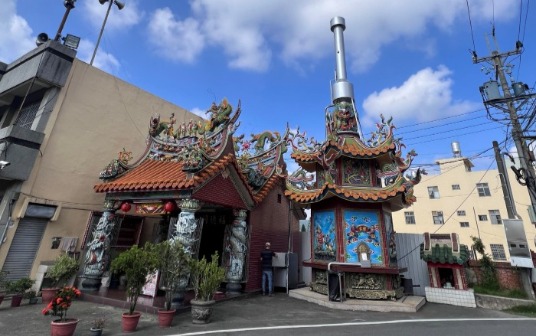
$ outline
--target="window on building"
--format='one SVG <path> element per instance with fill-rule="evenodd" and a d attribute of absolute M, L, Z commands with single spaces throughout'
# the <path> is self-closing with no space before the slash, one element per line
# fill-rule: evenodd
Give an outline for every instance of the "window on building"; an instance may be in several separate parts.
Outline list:
<path fill-rule="evenodd" d="M 440 197 L 439 190 L 437 186 L 430 186 L 432 187 L 428 187 L 428 192 L 430 200 L 431 199 L 439 199 Z"/>
<path fill-rule="evenodd" d="M 452 186 L 452 190 L 460 190 L 460 185 L 458 184 L 453 184 Z"/>
<path fill-rule="evenodd" d="M 36 103 L 27 104 L 22 108 L 14 124 L 20 127 L 24 128 L 31 129 L 31 127 L 37 114 L 38 109 L 39 111 L 40 102 L 34 102 Z"/>
<path fill-rule="evenodd" d="M 444 222 L 443 216 L 443 212 L 441 211 L 432 211 L 433 221 L 434 224 L 443 224 Z"/>
<path fill-rule="evenodd" d="M 457 213 L 458 216 L 466 216 L 466 214 L 465 210 L 458 210 Z"/>
<path fill-rule="evenodd" d="M 404 213 L 405 215 L 405 220 L 406 224 L 416 224 L 414 212 L 412 211 L 408 211 Z"/>
<path fill-rule="evenodd" d="M 492 252 L 492 256 L 494 260 L 506 260 L 506 256 L 504 248 L 505 247 L 501 244 L 490 244 L 491 252 Z"/>
<path fill-rule="evenodd" d="M 491 224 L 502 224 L 502 222 L 499 210 L 489 210 L 489 215 L 491 222 Z"/>
<path fill-rule="evenodd" d="M 489 183 L 477 183 L 477 185 L 478 195 L 481 197 L 491 196 L 490 190 L 488 184 Z"/>
<path fill-rule="evenodd" d="M 460 227 L 465 228 L 469 227 L 469 222 L 460 222 Z"/>
<path fill-rule="evenodd" d="M 478 215 L 478 220 L 481 221 L 488 221 L 488 219 L 487 215 Z"/>

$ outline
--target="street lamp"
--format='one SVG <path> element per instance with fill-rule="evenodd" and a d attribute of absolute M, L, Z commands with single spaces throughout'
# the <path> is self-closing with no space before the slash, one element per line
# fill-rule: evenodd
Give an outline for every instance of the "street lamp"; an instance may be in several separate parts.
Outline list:
<path fill-rule="evenodd" d="M 117 0 L 98 0 L 101 5 L 106 4 L 104 3 L 109 2 L 109 5 L 102 25 L 96 45 L 90 62 L 90 65 L 92 65 L 97 52 L 104 29 L 110 12 L 111 10 L 112 4 L 115 4 L 118 8 L 119 10 L 123 9 L 125 5 L 121 2 Z"/>
<path fill-rule="evenodd" d="M 61 33 L 63 29 L 65 23 L 71 10 L 72 9 L 76 6 L 75 5 L 76 0 L 66 0 L 64 1 L 64 5 L 66 8 L 66 12 L 65 12 L 62 20 L 59 27 L 54 40 L 59 41 L 60 37 L 61 37 Z"/>

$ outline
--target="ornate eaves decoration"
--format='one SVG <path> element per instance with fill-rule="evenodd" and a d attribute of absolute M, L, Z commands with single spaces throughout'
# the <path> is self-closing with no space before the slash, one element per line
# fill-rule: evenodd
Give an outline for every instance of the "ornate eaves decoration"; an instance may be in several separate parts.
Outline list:
<path fill-rule="evenodd" d="M 103 180 L 110 180 L 119 177 L 131 168 L 133 168 L 128 163 L 132 158 L 132 152 L 127 152 L 124 147 L 123 150 L 118 153 L 118 158 L 113 160 L 107 165 L 105 169 L 100 172 L 99 178 Z"/>
<path fill-rule="evenodd" d="M 402 200 L 405 205 L 410 205 L 416 200 L 413 191 L 413 186 L 419 182 L 421 175 L 420 171 L 413 177 L 404 178 L 404 173 L 410 166 L 416 154 L 413 149 L 403 159 L 401 150 L 405 147 L 400 138 L 394 138 L 393 131 L 392 118 L 387 120 L 381 115 L 381 123 L 376 123 L 377 129 L 368 141 L 362 141 L 350 122 L 342 123 L 336 120 L 337 113 L 329 113 L 326 122 L 328 134 L 328 138 L 322 145 L 312 138 L 308 138 L 298 130 L 288 135 L 287 140 L 289 145 L 293 150 L 291 157 L 306 169 L 300 169 L 289 176 L 286 181 L 287 187 L 286 195 L 298 202 L 305 203 L 315 203 L 329 197 L 334 196 L 351 201 L 386 201 L 402 193 Z M 344 156 L 349 160 L 375 160 L 370 162 L 375 162 L 375 178 L 381 182 L 369 186 L 345 184 L 339 184 L 337 171 L 343 168 L 336 166 L 336 160 Z M 348 117 L 348 121 L 356 119 L 348 110 L 344 110 L 344 115 Z M 316 176 L 307 173 L 315 172 Z"/>
<path fill-rule="evenodd" d="M 275 176 L 284 176 L 286 170 L 283 155 L 287 150 L 286 141 L 289 132 L 288 129 L 282 137 L 279 132 L 264 131 L 258 134 L 251 134 L 250 140 L 245 140 L 243 135 L 233 138 L 237 160 L 241 170 L 248 182 L 254 193 L 259 192 L 266 185 L 269 180 Z"/>
<path fill-rule="evenodd" d="M 226 148 L 230 137 L 238 126 L 236 122 L 241 111 L 239 102 L 234 114 L 232 107 L 225 98 L 219 105 L 213 104 L 207 112 L 209 120 L 196 122 L 192 120 L 178 125 L 173 112 L 168 121 L 161 121 L 160 116 L 157 112 L 150 118 L 147 142 L 148 149 L 145 156 L 139 163 L 147 159 L 159 161 L 178 162 L 182 163 L 182 170 L 189 173 L 196 173 L 221 156 Z M 132 167 L 119 160 L 114 160 L 101 174 L 100 178 L 106 181 L 118 177 Z"/>

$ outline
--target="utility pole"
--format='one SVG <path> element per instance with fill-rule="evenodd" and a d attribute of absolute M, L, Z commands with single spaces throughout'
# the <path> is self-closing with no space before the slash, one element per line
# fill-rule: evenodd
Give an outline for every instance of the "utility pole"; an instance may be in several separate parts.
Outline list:
<path fill-rule="evenodd" d="M 499 146 L 497 141 L 493 141 L 493 146 L 498 170 L 500 175 L 501 185 L 505 201 L 508 217 L 510 219 L 515 219 L 517 216 L 515 205 L 513 198 L 507 173 L 504 163 L 502 155 L 500 152 Z"/>
<path fill-rule="evenodd" d="M 521 168 L 519 169 L 512 167 L 519 183 L 527 187 L 531 202 L 532 210 L 536 210 L 536 182 L 534 168 L 532 164 L 534 160 L 524 138 L 522 128 L 518 116 L 518 110 L 532 99 L 536 94 L 530 93 L 527 85 L 519 82 L 515 82 L 509 83 L 506 77 L 505 72 L 504 60 L 510 56 L 522 54 L 523 48 L 522 42 L 517 41 L 515 50 L 502 53 L 498 51 L 492 51 L 491 56 L 478 58 L 475 51 L 473 54 L 473 63 L 477 63 L 486 62 L 493 66 L 495 74 L 495 79 L 485 83 L 480 89 L 488 115 L 490 108 L 496 108 L 508 114 L 512 127 L 512 137 L 516 147 Z M 510 84 L 514 92 L 513 96 L 510 90 Z M 499 89 L 499 84 L 502 91 L 502 96 Z"/>
<path fill-rule="evenodd" d="M 534 160 L 523 136 L 523 131 L 518 116 L 518 110 L 532 99 L 536 94 L 530 93 L 527 85 L 519 82 L 508 83 L 505 73 L 504 60 L 511 56 L 522 54 L 523 44 L 517 40 L 515 50 L 502 53 L 496 50 L 492 52 L 490 56 L 478 58 L 475 50 L 473 53 L 473 63 L 487 62 L 492 65 L 495 73 L 495 80 L 491 80 L 485 83 L 480 89 L 486 109 L 489 116 L 491 107 L 499 109 L 508 114 L 512 127 L 512 137 L 516 147 L 521 168 L 512 167 L 518 182 L 527 187 L 531 203 L 529 214 L 530 213 L 534 214 L 536 203 L 536 184 L 534 168 L 532 164 Z M 520 267 L 523 288 L 530 298 L 534 299 L 534 294 L 531 284 L 531 268 Z M 510 195 L 509 199 L 505 196 L 509 218 L 514 218 L 515 209 L 507 205 L 513 205 L 513 201 L 511 197 L 511 193 L 507 190 Z M 494 141 L 494 147 L 496 152 L 498 167 L 499 170 L 503 169 L 502 157 L 498 151 L 498 144 Z M 510 84 L 512 87 L 514 95 L 510 92 Z M 499 83 L 502 90 L 502 96 L 499 89 Z M 502 174 L 507 177 L 506 173 Z M 494 33 L 493 37 L 495 41 Z"/>

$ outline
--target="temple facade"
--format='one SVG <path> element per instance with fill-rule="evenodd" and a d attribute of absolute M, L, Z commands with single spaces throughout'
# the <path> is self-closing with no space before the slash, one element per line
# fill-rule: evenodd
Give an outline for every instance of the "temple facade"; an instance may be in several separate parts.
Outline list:
<path fill-rule="evenodd" d="M 261 273 L 258 257 L 265 241 L 272 241 L 275 250 L 284 252 L 294 250 L 299 251 L 298 220 L 304 218 L 303 210 L 291 206 L 291 202 L 284 195 L 286 171 L 283 155 L 286 151 L 286 134 L 266 131 L 246 139 L 243 135 L 235 136 L 241 111 L 240 102 L 235 110 L 225 99 L 219 104 L 214 103 L 207 111 L 208 120 L 177 123 L 173 114 L 165 121 L 160 119 L 160 115 L 154 114 L 149 121 L 146 151 L 135 161 L 127 151 L 123 151 L 99 174 L 103 182 L 94 186 L 96 193 L 106 193 L 103 214 L 88 229 L 82 286 L 86 290 L 97 290 L 112 258 L 112 247 L 116 247 L 115 252 L 120 252 L 121 246 L 128 247 L 133 243 L 123 244 L 117 243 L 128 234 L 118 222 L 126 216 L 141 219 L 158 220 L 147 240 L 156 242 L 168 239 L 180 241 L 188 253 L 197 258 L 208 257 L 217 251 L 221 257 L 220 263 L 226 268 L 226 288 L 228 293 L 259 290 Z"/>
<path fill-rule="evenodd" d="M 369 139 L 363 139 L 353 95 L 353 85 L 346 80 L 343 33 L 346 24 L 343 18 L 337 17 L 331 20 L 331 29 L 334 33 L 337 62 L 336 78 L 332 85 L 332 104 L 325 109 L 326 140 L 317 142 L 298 131 L 289 135 L 289 143 L 292 149 L 291 156 L 302 168 L 288 177 L 285 193 L 291 200 L 311 208 L 311 257 L 304 264 L 312 268 L 311 290 L 336 297 L 340 294 L 353 298 L 364 299 L 395 299 L 401 297 L 403 292 L 400 282 L 395 239 L 391 213 L 412 204 L 415 200 L 412 187 L 421 179 L 419 172 L 411 178 L 403 176 L 417 153 L 411 151 L 404 157 L 402 152 L 403 144 L 394 136 L 392 118 L 386 120 L 383 116 Z M 330 277 L 332 273 L 338 273 L 339 292 L 335 295 L 331 290 Z"/>

